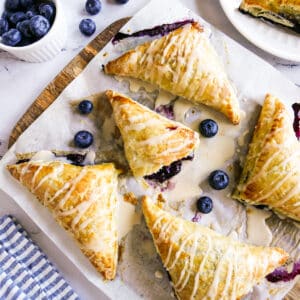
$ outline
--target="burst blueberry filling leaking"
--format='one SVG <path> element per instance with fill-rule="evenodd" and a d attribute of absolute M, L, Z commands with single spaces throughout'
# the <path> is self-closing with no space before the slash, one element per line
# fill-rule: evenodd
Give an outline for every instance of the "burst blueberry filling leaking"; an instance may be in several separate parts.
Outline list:
<path fill-rule="evenodd" d="M 113 45 L 120 41 L 127 38 L 134 37 L 150 36 L 151 37 L 159 35 L 163 36 L 166 35 L 172 31 L 184 26 L 184 25 L 193 23 L 195 21 L 192 19 L 187 19 L 187 20 L 175 22 L 174 23 L 166 24 L 159 25 L 149 29 L 146 29 L 129 34 L 118 32 L 114 37 L 112 41 Z"/>
<path fill-rule="evenodd" d="M 152 180 L 159 183 L 164 183 L 164 182 L 178 174 L 181 170 L 182 166 L 182 161 L 187 160 L 193 160 L 194 156 L 194 153 L 191 153 L 190 155 L 180 160 L 174 162 L 168 166 L 166 166 L 162 167 L 159 171 L 153 174 L 145 176 L 144 178 L 147 180 Z"/>
<path fill-rule="evenodd" d="M 68 162 L 73 165 L 80 166 L 84 166 L 84 162 L 87 155 L 88 154 L 72 153 L 63 155 L 59 154 L 57 154 L 53 152 L 54 156 L 58 158 L 65 158 L 66 160 L 66 162 Z M 29 162 L 30 161 L 29 157 L 28 159 L 21 159 L 16 162 L 16 164 L 20 164 L 25 162 Z"/>
<path fill-rule="evenodd" d="M 299 141 L 300 137 L 300 103 L 294 103 L 292 106 L 292 107 L 294 111 L 294 121 L 293 125 L 296 136 Z"/>
<path fill-rule="evenodd" d="M 266 276 L 267 280 L 274 283 L 279 282 L 281 281 L 286 282 L 290 281 L 296 278 L 296 276 L 300 275 L 300 261 L 299 261 L 295 263 L 294 264 L 293 269 L 290 273 L 283 267 L 278 268 L 274 271 L 268 275 Z"/>
<path fill-rule="evenodd" d="M 173 104 L 168 104 L 164 105 L 161 105 L 156 108 L 155 111 L 161 115 L 169 119 L 174 120 L 175 118 L 174 113 Z"/>

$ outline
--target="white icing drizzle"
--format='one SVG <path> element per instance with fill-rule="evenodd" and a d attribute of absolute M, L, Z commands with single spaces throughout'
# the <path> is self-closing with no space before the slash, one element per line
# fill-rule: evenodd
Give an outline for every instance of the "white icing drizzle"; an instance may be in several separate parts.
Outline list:
<path fill-rule="evenodd" d="M 76 184 L 81 181 L 84 176 L 86 175 L 87 171 L 87 169 L 85 168 L 81 168 L 79 175 L 72 180 L 70 184 L 71 184 L 71 188 L 69 190 L 65 195 L 59 202 L 57 206 L 58 209 L 62 209 L 66 202 L 69 198 L 70 196 L 73 192 L 76 187 Z"/>
<path fill-rule="evenodd" d="M 43 186 L 41 185 L 52 177 L 56 178 L 63 172 L 64 166 L 65 165 L 58 165 L 60 166 L 53 167 L 52 173 L 51 171 L 48 175 L 47 175 L 43 177 L 40 181 L 32 190 L 33 194 L 39 187 Z"/>
<path fill-rule="evenodd" d="M 207 236 L 207 241 L 208 247 L 207 245 L 207 250 L 203 258 L 201 263 L 195 276 L 193 290 L 190 299 L 193 300 L 199 287 L 199 278 L 202 272 L 207 260 L 210 253 L 212 247 L 212 243 L 210 238 L 211 237 Z"/>
<path fill-rule="evenodd" d="M 141 57 L 132 55 L 129 63 L 138 66 L 134 71 L 135 77 L 143 78 L 146 81 L 157 84 L 163 88 L 170 90 L 175 94 L 197 101 L 202 100 L 205 102 L 205 96 L 214 99 L 218 99 L 224 93 L 226 98 L 235 98 L 233 89 L 230 85 L 222 66 L 216 53 L 205 34 L 198 32 L 194 34 L 190 34 L 192 25 L 188 25 L 181 28 L 181 35 L 176 35 L 171 33 L 164 38 L 152 41 Z M 217 101 L 208 101 L 212 104 L 218 105 Z M 201 81 L 201 85 L 197 83 Z M 205 56 L 205 63 L 203 59 Z M 197 88 L 190 88 L 192 86 Z"/>
<path fill-rule="evenodd" d="M 230 254 L 231 248 L 229 244 L 228 247 L 218 262 L 217 266 L 214 273 L 214 277 L 212 282 L 206 295 L 204 298 L 205 299 L 216 299 L 216 296 L 218 292 L 218 288 L 220 276 L 219 273 L 221 272 L 221 268 L 226 262 L 227 256 L 229 252 Z M 228 276 L 228 273 L 227 274 Z"/>

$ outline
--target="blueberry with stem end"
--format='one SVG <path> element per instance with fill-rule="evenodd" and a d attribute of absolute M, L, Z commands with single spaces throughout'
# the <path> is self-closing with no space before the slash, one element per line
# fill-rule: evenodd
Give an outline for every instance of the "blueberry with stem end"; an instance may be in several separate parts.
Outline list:
<path fill-rule="evenodd" d="M 28 10 L 25 14 L 27 19 L 30 19 L 36 15 L 38 14 L 33 10 Z"/>
<path fill-rule="evenodd" d="M 1 36 L 6 32 L 9 30 L 9 25 L 7 20 L 3 18 L 0 18 L 0 36 Z"/>
<path fill-rule="evenodd" d="M 8 46 L 16 46 L 21 40 L 22 36 L 20 32 L 16 29 L 10 29 L 10 30 L 2 35 L 2 43 Z"/>
<path fill-rule="evenodd" d="M 94 21 L 90 19 L 84 19 L 80 22 L 79 26 L 79 30 L 80 28 L 81 33 L 87 36 L 91 36 L 95 32 L 96 28 L 96 25 Z"/>
<path fill-rule="evenodd" d="M 44 36 L 49 30 L 50 28 L 50 24 L 48 20 L 44 17 L 39 15 L 37 15 L 30 19 L 30 29 L 34 37 L 40 38 Z"/>
<path fill-rule="evenodd" d="M 80 102 L 78 106 L 78 109 L 81 114 L 87 114 L 91 113 L 91 112 L 93 109 L 93 103 L 91 101 L 87 100 L 84 100 Z"/>
<path fill-rule="evenodd" d="M 101 2 L 98 0 L 87 0 L 85 6 L 86 11 L 91 15 L 95 15 L 99 13 L 101 10 Z"/>
<path fill-rule="evenodd" d="M 75 145 L 80 148 L 86 148 L 93 144 L 93 136 L 90 132 L 83 130 L 84 131 L 80 131 L 75 135 L 74 140 Z"/>
<path fill-rule="evenodd" d="M 9 21 L 9 19 L 12 14 L 12 12 L 8 11 L 4 11 L 2 14 L 1 18 L 5 19 L 5 20 Z"/>
<path fill-rule="evenodd" d="M 214 189 L 219 190 L 225 189 L 228 185 L 229 183 L 229 176 L 224 171 L 220 170 L 214 170 L 209 176 L 209 182 L 210 186 Z"/>
<path fill-rule="evenodd" d="M 211 212 L 213 208 L 213 202 L 211 198 L 206 196 L 203 196 L 198 199 L 196 204 L 198 211 L 202 213 L 207 214 Z"/>
<path fill-rule="evenodd" d="M 201 134 L 205 137 L 209 138 L 214 136 L 217 134 L 218 130 L 218 126 L 216 122 L 214 120 L 210 119 L 205 119 L 207 120 L 203 120 L 199 125 L 199 130 Z"/>

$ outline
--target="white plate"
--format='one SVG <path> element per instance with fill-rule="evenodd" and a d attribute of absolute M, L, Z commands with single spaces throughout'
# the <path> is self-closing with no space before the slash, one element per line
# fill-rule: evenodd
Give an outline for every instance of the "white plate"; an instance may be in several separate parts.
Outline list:
<path fill-rule="evenodd" d="M 241 13 L 237 10 L 242 0 L 220 0 L 220 3 L 227 17 L 240 33 L 246 37 L 247 39 L 258 47 L 278 57 L 293 61 L 300 62 L 300 34 L 295 33 L 278 25 L 273 25 L 247 15 Z"/>

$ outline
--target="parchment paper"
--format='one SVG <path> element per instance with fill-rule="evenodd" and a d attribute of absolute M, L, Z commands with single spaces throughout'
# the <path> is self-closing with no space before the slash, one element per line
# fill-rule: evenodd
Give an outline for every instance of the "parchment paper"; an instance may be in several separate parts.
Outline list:
<path fill-rule="evenodd" d="M 0 162 L 0 186 L 3 191 L 10 195 L 88 279 L 113 299 L 173 299 L 172 290 L 160 261 L 154 249 L 153 243 L 143 221 L 130 232 L 123 243 L 123 250 L 117 278 L 112 282 L 104 283 L 99 275 L 82 254 L 74 242 L 55 222 L 48 211 L 37 202 L 32 195 L 28 192 L 9 175 L 5 168 L 7 164 L 15 162 L 15 153 L 30 152 L 45 149 L 74 150 L 70 142 L 77 131 L 86 129 L 94 133 L 95 143 L 91 148 L 97 151 L 108 149 L 109 136 L 105 137 L 104 129 L 114 125 L 101 120 L 83 117 L 75 113 L 71 103 L 75 100 L 101 93 L 108 89 L 113 89 L 127 94 L 137 100 L 153 107 L 157 91 L 146 93 L 144 89 L 135 93 L 130 90 L 127 81 L 119 81 L 112 77 L 104 75 L 101 65 L 118 56 L 124 51 L 149 38 L 128 39 L 114 46 L 111 42 L 93 59 L 82 73 L 68 86 L 58 98 L 22 135 Z M 186 164 L 180 174 L 173 181 L 175 188 L 165 190 L 164 195 L 169 202 L 165 209 L 190 220 L 195 212 L 194 202 L 197 196 L 203 191 L 214 198 L 214 212 L 200 220 L 201 224 L 207 225 L 224 234 L 230 234 L 242 240 L 246 240 L 246 216 L 245 207 L 230 198 L 230 192 L 235 183 L 232 179 L 229 188 L 222 192 L 210 192 L 205 179 L 212 169 L 225 168 L 233 178 L 234 174 L 234 163 L 242 159 L 262 103 L 266 93 L 270 92 L 284 100 L 288 108 L 300 99 L 300 90 L 271 66 L 212 27 L 199 17 L 184 7 L 176 0 L 153 0 L 139 12 L 122 28 L 122 32 L 132 32 L 162 24 L 193 18 L 206 26 L 205 30 L 220 56 L 226 71 L 236 88 L 241 105 L 246 113 L 240 126 L 233 126 L 221 115 L 207 108 L 200 106 L 195 108 L 202 117 L 206 116 L 214 118 L 220 126 L 220 137 L 213 142 L 201 140 L 201 148 L 196 155 L 200 155 L 211 159 L 210 149 L 216 155 L 209 163 L 205 162 L 206 170 L 202 165 Z M 289 236 L 291 228 L 298 237 L 299 232 L 293 223 L 272 216 L 267 222 L 271 229 L 282 227 L 278 236 L 284 236 L 277 239 L 276 245 L 286 248 L 291 247 L 299 251 L 299 245 L 290 245 Z M 127 183 L 127 189 L 135 191 L 138 196 L 145 193 L 131 178 Z M 282 288 L 280 293 L 269 299 L 281 299 L 293 283 L 277 285 Z M 198 169 L 203 174 L 202 182 L 196 182 L 188 176 Z M 222 151 L 224 145 L 229 148 L 233 145 L 235 150 L 228 158 Z M 265 286 L 263 285 L 247 298 L 259 299 L 256 293 Z M 245 134 L 245 143 L 238 144 L 240 137 Z M 198 119 L 188 125 L 196 129 Z M 189 186 L 182 186 L 183 182 L 189 182 Z M 157 191 L 145 191 L 151 194 Z M 289 229 L 284 229 L 289 222 Z"/>

